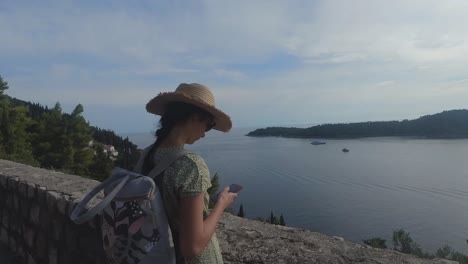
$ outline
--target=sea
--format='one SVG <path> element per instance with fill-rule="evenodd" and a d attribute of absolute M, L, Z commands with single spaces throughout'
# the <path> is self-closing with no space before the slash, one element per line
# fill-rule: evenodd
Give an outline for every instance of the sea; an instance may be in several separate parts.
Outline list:
<path fill-rule="evenodd" d="M 324 139 L 301 139 L 270 137 L 249 137 L 244 135 L 256 128 L 235 128 L 229 133 L 210 131 L 205 137 L 186 148 L 202 156 L 205 160 L 212 176 L 218 172 L 221 187 L 235 183 L 244 187 L 231 209 L 236 213 L 242 203 L 246 218 L 269 217 L 272 211 L 278 218 L 282 213 L 288 226 L 302 228 L 361 243 L 363 239 L 379 237 L 387 240 L 387 246 L 392 247 L 392 231 L 402 228 L 427 252 L 434 253 L 439 248 L 447 244 L 459 252 L 468 253 L 468 143 L 467 139 L 456 139 L 373 138 L 336 140 Z M 155 141 L 151 132 L 124 135 L 142 148 Z M 311 145 L 314 140 L 325 141 L 325 145 Z M 343 148 L 350 149 L 346 154 Z"/>

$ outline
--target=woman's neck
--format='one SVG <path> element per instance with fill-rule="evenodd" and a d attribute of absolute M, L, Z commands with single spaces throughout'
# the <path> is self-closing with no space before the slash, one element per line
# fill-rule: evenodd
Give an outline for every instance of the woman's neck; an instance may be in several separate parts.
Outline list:
<path fill-rule="evenodd" d="M 176 129 L 172 129 L 172 130 L 166 138 L 161 142 L 160 147 L 164 148 L 175 147 L 184 147 L 186 140 L 186 135 L 185 137 L 181 130 L 174 128 Z"/>

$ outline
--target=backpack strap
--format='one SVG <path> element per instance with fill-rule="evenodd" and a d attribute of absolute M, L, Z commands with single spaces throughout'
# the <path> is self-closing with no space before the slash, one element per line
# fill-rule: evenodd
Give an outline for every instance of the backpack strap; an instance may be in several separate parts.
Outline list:
<path fill-rule="evenodd" d="M 149 172 L 148 177 L 152 178 L 153 180 L 164 171 L 168 168 L 177 160 L 183 156 L 184 156 L 191 152 L 184 149 L 180 149 L 166 155 L 159 163 L 157 166 L 156 166 Z M 152 155 L 149 152 L 148 155 Z"/>
<path fill-rule="evenodd" d="M 86 222 L 90 220 L 97 214 L 103 210 L 111 201 L 128 181 L 132 178 L 139 174 L 132 173 L 131 174 L 127 171 L 120 168 L 114 168 L 111 173 L 111 176 L 97 186 L 83 198 L 83 200 L 75 207 L 70 216 L 71 220 L 77 224 L 81 224 Z M 120 183 L 102 200 L 95 206 L 87 210 L 86 207 L 89 202 L 100 192 L 108 186 L 116 181 L 120 181 Z"/>
<path fill-rule="evenodd" d="M 92 219 L 96 215 L 100 213 L 114 198 L 128 181 L 141 176 L 140 174 L 134 173 L 117 167 L 112 170 L 111 176 L 97 186 L 83 198 L 83 200 L 75 207 L 70 216 L 71 220 L 77 224 L 82 224 Z M 175 161 L 189 152 L 185 149 L 181 149 L 166 155 L 160 163 L 150 172 L 149 177 L 154 178 L 168 168 Z M 107 195 L 95 206 L 86 211 L 86 205 L 101 191 L 116 181 L 120 181 L 112 191 Z"/>

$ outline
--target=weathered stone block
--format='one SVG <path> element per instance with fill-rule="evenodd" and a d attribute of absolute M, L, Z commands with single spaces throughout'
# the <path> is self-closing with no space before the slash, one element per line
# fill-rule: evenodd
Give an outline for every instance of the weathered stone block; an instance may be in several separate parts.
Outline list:
<path fill-rule="evenodd" d="M 5 204 L 7 209 L 13 210 L 14 206 L 14 204 L 13 200 L 14 194 L 10 192 L 11 193 L 7 193 L 9 194 L 7 195 Z"/>
<path fill-rule="evenodd" d="M 64 230 L 65 244 L 67 248 L 73 249 L 77 248 L 78 242 L 78 237 L 79 235 L 76 229 L 70 228 L 70 226 L 66 226 L 66 227 Z"/>
<path fill-rule="evenodd" d="M 72 263 L 72 257 L 70 253 L 70 251 L 71 249 L 62 244 L 61 246 L 57 248 L 57 253 L 58 263 L 62 264 L 63 263 Z"/>
<path fill-rule="evenodd" d="M 27 260 L 27 264 L 36 264 L 36 261 L 31 254 L 28 254 Z"/>
<path fill-rule="evenodd" d="M 8 245 L 8 230 L 5 228 L 4 227 L 0 227 L 0 242 L 4 244 L 4 245 Z"/>
<path fill-rule="evenodd" d="M 37 204 L 33 204 L 30 209 L 30 218 L 29 218 L 31 223 L 35 226 L 40 226 L 40 208 Z"/>
<path fill-rule="evenodd" d="M 16 251 L 17 243 L 16 238 L 14 237 L 10 237 L 8 241 L 8 244 L 10 251 L 14 252 Z"/>
<path fill-rule="evenodd" d="M 50 222 L 50 217 L 47 210 L 44 208 L 40 208 L 39 221 L 39 225 L 40 229 L 45 230 L 43 231 L 48 231 Z"/>
<path fill-rule="evenodd" d="M 33 248 L 34 244 L 35 230 L 32 228 L 28 226 L 26 226 L 23 230 L 23 235 L 27 245 L 29 248 Z"/>
<path fill-rule="evenodd" d="M 0 197 L 4 197 L 7 193 L 7 189 L 3 186 L 0 186 Z M 1 204 L 5 201 L 1 200 L 3 201 L 0 201 L 0 205 Z M 1 179 L 1 175 L 0 177 Z"/>
<path fill-rule="evenodd" d="M 45 259 L 48 257 L 47 242 L 47 238 L 46 234 L 42 231 L 39 231 L 36 236 L 36 240 L 35 247 L 37 254 L 40 259 Z"/>
<path fill-rule="evenodd" d="M 19 232 L 20 226 L 19 218 L 17 214 L 10 214 L 9 225 L 9 230 L 14 233 L 15 233 Z"/>
<path fill-rule="evenodd" d="M 79 201 L 75 200 L 71 200 L 73 201 L 69 201 L 69 203 L 67 215 L 70 215 L 76 206 L 78 205 Z"/>
<path fill-rule="evenodd" d="M 15 211 L 19 211 L 20 208 L 19 203 L 20 205 L 20 200 L 18 195 L 16 194 L 14 195 L 13 196 L 13 208 Z"/>
<path fill-rule="evenodd" d="M 6 189 L 7 187 L 7 177 L 2 175 L 0 175 L 0 186 Z"/>
<path fill-rule="evenodd" d="M 51 264 L 57 264 L 58 262 L 57 263 L 58 258 L 57 253 L 57 248 L 55 246 L 51 245 L 48 250 L 48 263 Z"/>
<path fill-rule="evenodd" d="M 8 228 L 9 226 L 9 221 L 10 215 L 7 209 L 5 208 L 1 211 L 3 211 L 2 216 L 2 220 L 1 222 L 3 226 L 4 227 Z"/>
<path fill-rule="evenodd" d="M 30 213 L 30 206 L 31 202 L 26 198 L 19 198 L 18 197 L 19 201 L 20 212 L 23 219 L 29 219 Z"/>
<path fill-rule="evenodd" d="M 47 208 L 46 195 L 47 197 L 47 188 L 43 187 L 38 187 L 37 190 L 37 200 L 39 204 L 40 205 L 45 207 L 43 208 Z"/>
<path fill-rule="evenodd" d="M 60 197 L 57 201 L 57 207 L 59 212 L 63 215 L 67 215 L 68 211 L 69 201 L 67 200 L 67 196 L 63 196 L 65 197 Z"/>
<path fill-rule="evenodd" d="M 23 257 L 24 256 L 26 251 L 24 247 L 21 243 L 18 243 L 17 249 L 16 250 L 15 255 Z M 21 263 L 20 261 L 19 263 Z"/>
<path fill-rule="evenodd" d="M 24 197 L 27 197 L 27 192 L 28 184 L 24 181 L 19 181 L 18 183 L 18 187 L 17 189 L 19 194 Z"/>
<path fill-rule="evenodd" d="M 57 192 L 53 191 L 48 191 L 46 195 L 46 202 L 49 213 L 51 215 L 55 214 L 55 213 L 57 209 L 57 203 L 60 198 L 61 200 L 61 194 Z"/>
<path fill-rule="evenodd" d="M 34 199 L 36 195 L 36 187 L 28 184 L 27 191 L 27 197 L 30 198 Z"/>
<path fill-rule="evenodd" d="M 63 219 L 61 217 L 57 217 L 57 218 L 51 220 L 51 224 L 49 230 L 49 232 L 53 240 L 58 242 L 62 241 L 63 237 L 64 223 Z"/>
<path fill-rule="evenodd" d="M 7 177 L 7 187 L 8 191 L 12 192 L 16 192 L 17 190 L 17 185 L 19 178 L 15 177 Z"/>

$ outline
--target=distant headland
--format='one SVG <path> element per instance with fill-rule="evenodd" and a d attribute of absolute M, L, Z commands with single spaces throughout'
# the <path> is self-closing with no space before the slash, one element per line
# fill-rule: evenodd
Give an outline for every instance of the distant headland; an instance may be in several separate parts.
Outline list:
<path fill-rule="evenodd" d="M 337 139 L 375 137 L 411 137 L 441 139 L 445 139 L 468 138 L 468 109 L 452 110 L 430 115 L 423 116 L 414 120 L 392 121 L 364 122 L 355 123 L 327 124 L 319 125 L 307 128 L 281 127 L 269 127 L 255 130 L 248 133 L 247 136 L 258 137 L 265 137 L 270 136 L 292 138 L 333 138 Z"/>

